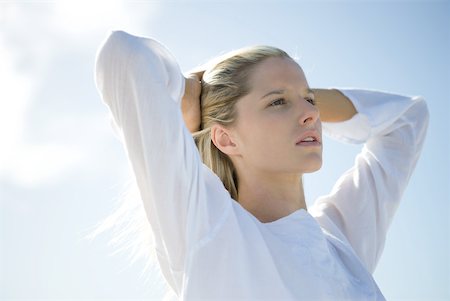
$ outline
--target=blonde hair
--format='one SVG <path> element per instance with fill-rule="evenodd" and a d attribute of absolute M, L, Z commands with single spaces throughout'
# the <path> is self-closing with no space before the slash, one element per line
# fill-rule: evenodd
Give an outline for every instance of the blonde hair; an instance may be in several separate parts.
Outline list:
<path fill-rule="evenodd" d="M 236 120 L 237 114 L 235 105 L 239 99 L 247 95 L 250 91 L 249 77 L 257 64 L 270 57 L 290 57 L 285 51 L 271 46 L 252 46 L 233 51 L 213 60 L 205 65 L 206 69 L 203 75 L 202 81 L 201 104 L 201 123 L 200 130 L 194 133 L 193 136 L 203 162 L 214 172 L 216 173 L 221 180 L 233 199 L 237 200 L 238 194 L 238 175 L 229 157 L 218 149 L 211 140 L 211 127 L 215 124 L 220 124 L 224 126 L 231 126 Z"/>

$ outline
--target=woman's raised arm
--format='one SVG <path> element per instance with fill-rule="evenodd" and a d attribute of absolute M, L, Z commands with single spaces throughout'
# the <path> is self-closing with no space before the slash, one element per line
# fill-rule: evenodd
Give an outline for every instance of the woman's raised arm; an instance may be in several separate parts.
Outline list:
<path fill-rule="evenodd" d="M 218 178 L 202 163 L 193 139 L 184 124 L 180 108 L 180 102 L 185 90 L 184 78 L 173 56 L 161 44 L 154 40 L 131 35 L 121 31 L 115 31 L 108 37 L 99 50 L 96 63 L 96 83 L 104 102 L 108 106 L 125 145 L 126 151 L 133 169 L 144 206 L 155 237 L 156 252 L 164 275 L 174 290 L 179 293 L 181 288 L 184 267 L 188 251 L 212 230 L 219 217 L 226 213 L 225 206 L 230 206 L 229 196 Z M 214 198 L 208 198 L 214 192 Z"/>
<path fill-rule="evenodd" d="M 342 94 L 350 100 L 358 113 L 350 119 L 340 122 L 324 122 L 323 126 L 325 134 L 340 141 L 350 143 L 364 143 L 363 150 L 356 156 L 354 166 L 342 175 L 333 188 L 331 193 L 318 199 L 311 209 L 312 214 L 316 217 L 322 227 L 335 236 L 347 241 L 369 271 L 373 272 L 382 252 L 388 228 L 417 162 L 424 142 L 429 118 L 427 106 L 423 98 L 419 97 L 411 97 L 376 91 L 352 89 L 338 89 Z"/>

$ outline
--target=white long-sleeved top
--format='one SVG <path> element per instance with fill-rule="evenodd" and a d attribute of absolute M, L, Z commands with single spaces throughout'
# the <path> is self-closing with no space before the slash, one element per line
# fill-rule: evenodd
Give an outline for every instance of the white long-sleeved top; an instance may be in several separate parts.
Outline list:
<path fill-rule="evenodd" d="M 113 31 L 98 50 L 96 65 L 96 84 L 113 117 L 115 125 L 121 135 L 134 172 L 144 206 L 155 237 L 155 248 L 163 275 L 180 300 L 385 300 L 371 275 L 375 268 L 383 248 L 387 230 L 420 154 L 428 123 L 428 109 L 422 97 L 410 97 L 375 91 L 352 89 L 339 89 L 354 105 L 358 112 L 352 119 L 337 123 L 323 123 L 324 133 L 340 141 L 365 144 L 362 150 L 356 157 L 354 166 L 339 179 L 331 193 L 318 199 L 308 211 L 301 209 L 273 222 L 262 223 L 230 197 L 219 178 L 202 162 L 192 136 L 185 127 L 180 108 L 180 102 L 184 92 L 184 78 L 175 59 L 164 46 L 155 40 L 131 35 L 121 31 Z"/>

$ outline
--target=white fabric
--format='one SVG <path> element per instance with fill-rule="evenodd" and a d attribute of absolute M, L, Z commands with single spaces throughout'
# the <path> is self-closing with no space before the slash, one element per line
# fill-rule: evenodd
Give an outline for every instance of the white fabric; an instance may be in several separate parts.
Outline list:
<path fill-rule="evenodd" d="M 184 79 L 175 58 L 157 41 L 132 35 L 116 30 L 106 40 L 98 52 L 96 68 L 96 83 L 104 101 L 110 110 L 131 162 L 147 215 L 155 236 L 156 251 L 163 274 L 180 300 L 385 300 L 371 275 L 380 257 L 389 225 L 421 151 L 428 122 L 428 111 L 424 99 L 368 90 L 340 89 L 354 104 L 358 112 L 352 119 L 344 122 L 323 124 L 325 134 L 344 142 L 365 144 L 353 167 L 340 178 L 330 194 L 320 198 L 307 211 L 302 209 L 271 223 L 262 223 L 232 199 L 217 176 L 203 164 L 191 135 L 184 124 L 179 106 L 184 90 Z"/>

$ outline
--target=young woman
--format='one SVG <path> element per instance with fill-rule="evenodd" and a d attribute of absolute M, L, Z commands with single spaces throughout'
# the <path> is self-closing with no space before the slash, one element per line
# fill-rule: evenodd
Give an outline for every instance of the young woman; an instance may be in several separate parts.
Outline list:
<path fill-rule="evenodd" d="M 96 82 L 103 99 L 109 108 L 122 137 L 134 172 L 146 213 L 154 235 L 157 258 L 165 279 L 178 297 L 183 300 L 385 300 L 371 276 L 382 252 L 387 230 L 420 154 L 428 122 L 428 108 L 422 97 L 410 97 L 375 91 L 352 89 L 311 89 L 300 66 L 284 52 L 274 47 L 260 46 L 245 48 L 225 55 L 207 64 L 204 69 L 185 78 L 172 55 L 157 41 L 117 31 L 110 35 L 99 50 L 96 67 Z M 302 174 L 319 170 L 322 163 L 322 127 L 328 135 L 344 142 L 365 144 L 353 167 L 339 179 L 330 194 L 319 198 L 307 209 L 303 189 Z"/>

